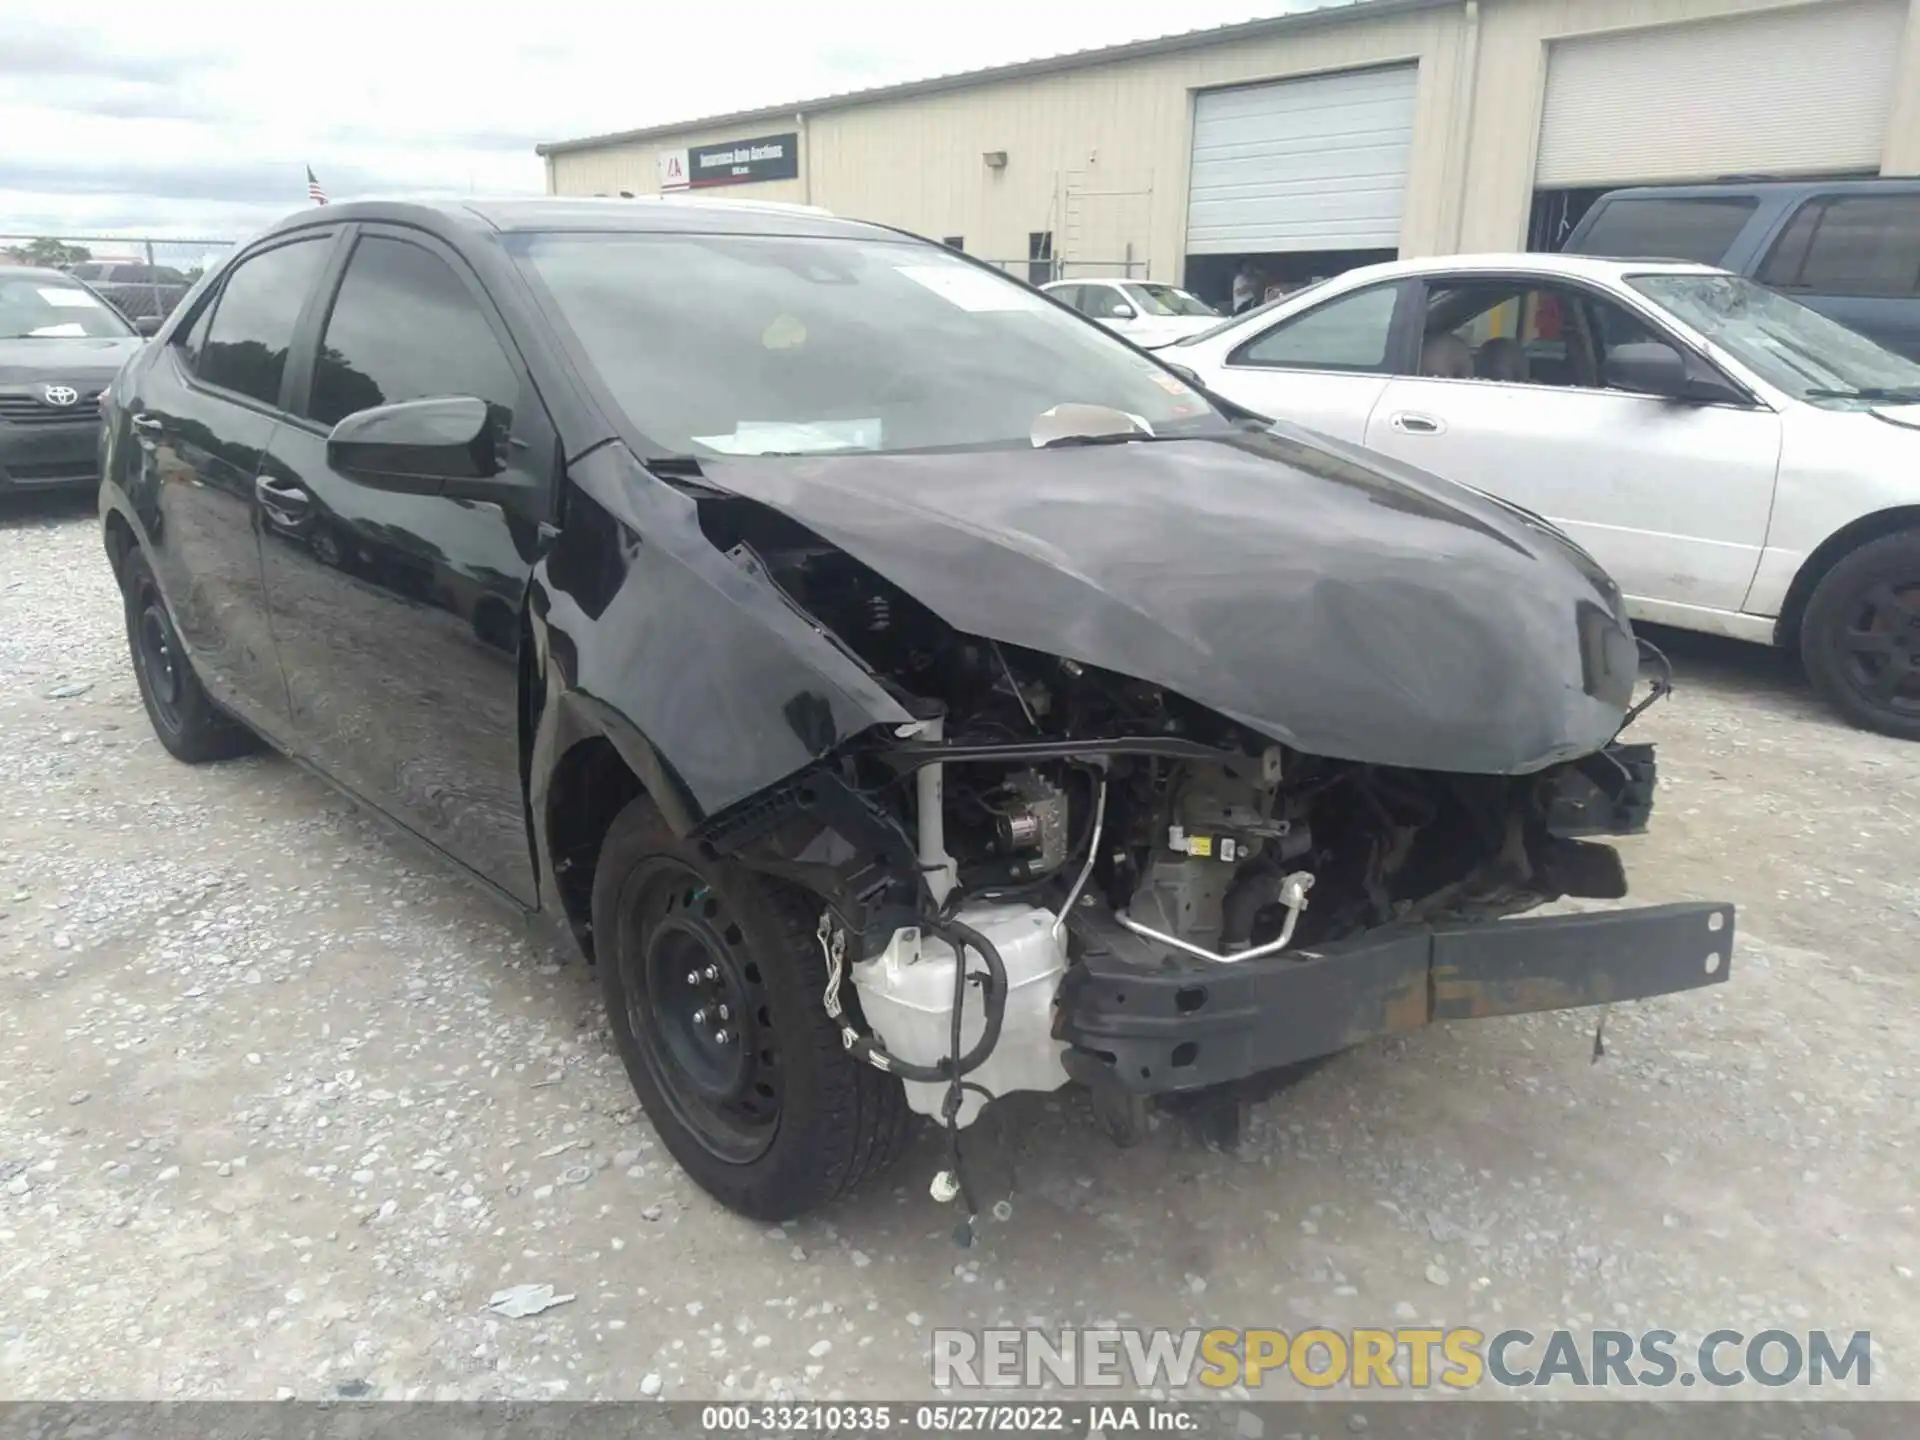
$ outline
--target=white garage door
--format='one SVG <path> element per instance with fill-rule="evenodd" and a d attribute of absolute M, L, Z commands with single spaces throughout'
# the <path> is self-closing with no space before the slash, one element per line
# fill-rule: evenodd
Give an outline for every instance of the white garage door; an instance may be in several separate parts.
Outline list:
<path fill-rule="evenodd" d="M 1852 170 L 1877 172 L 1881 163 L 1907 6 L 1906 0 L 1833 0 L 1799 9 L 1559 42 L 1550 51 L 1537 173 L 1542 188 L 1710 179 L 1729 174 L 1803 174 Z"/>
<path fill-rule="evenodd" d="M 1196 254 L 1386 248 L 1397 248 L 1413 129 L 1417 66 L 1400 66 L 1202 93 L 1196 96 L 1187 249 Z"/>

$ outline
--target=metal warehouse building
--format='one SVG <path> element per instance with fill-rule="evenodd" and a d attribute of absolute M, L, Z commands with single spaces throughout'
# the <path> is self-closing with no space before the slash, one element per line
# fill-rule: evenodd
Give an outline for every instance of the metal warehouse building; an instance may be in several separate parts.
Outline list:
<path fill-rule="evenodd" d="M 1598 191 L 1625 183 L 1920 173 L 1920 0 L 1361 0 L 1283 17 L 624 133 L 541 145 L 551 192 L 563 195 L 637 195 L 684 188 L 814 204 L 940 239 L 1034 279 L 1113 272 L 1186 283 L 1217 300 L 1242 256 L 1260 256 L 1268 276 L 1292 282 L 1387 256 L 1552 246 Z"/>

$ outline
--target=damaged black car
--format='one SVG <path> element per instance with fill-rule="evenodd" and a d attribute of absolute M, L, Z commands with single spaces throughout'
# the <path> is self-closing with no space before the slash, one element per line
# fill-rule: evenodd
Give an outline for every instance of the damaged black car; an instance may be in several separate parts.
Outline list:
<path fill-rule="evenodd" d="M 1559 898 L 1621 899 L 1628 883 L 1609 838 L 1648 824 L 1654 752 L 1627 739 L 1644 662 L 1613 582 L 1537 516 L 1373 454 L 1236 410 L 1048 297 L 939 245 L 799 207 L 672 200 L 337 205 L 299 215 L 257 239 L 185 299 L 104 399 L 102 512 L 140 690 L 160 742 L 184 761 L 222 759 L 265 741 L 307 765 L 523 911 L 554 917 L 598 969 L 613 1041 L 660 1138 L 703 1188 L 746 1215 L 784 1219 L 825 1203 L 890 1162 L 916 1113 L 946 1128 L 950 1157 L 933 1190 L 972 1212 L 963 1131 L 999 1097 L 1080 1084 L 1117 1140 L 1139 1136 L 1149 1102 L 1223 1095 L 1376 1037 L 1444 1020 L 1621 1002 L 1724 982 L 1732 959 L 1733 909 L 1708 902 L 1518 918 Z"/>

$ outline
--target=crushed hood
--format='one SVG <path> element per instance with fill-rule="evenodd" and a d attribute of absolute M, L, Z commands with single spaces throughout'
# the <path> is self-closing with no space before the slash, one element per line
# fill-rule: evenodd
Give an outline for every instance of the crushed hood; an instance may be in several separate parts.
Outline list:
<path fill-rule="evenodd" d="M 706 465 L 706 483 L 781 511 L 907 591 L 957 630 L 1065 657 L 1161 685 L 1304 752 L 1363 762 L 1470 773 L 1525 773 L 1602 747 L 1619 729 L 1639 664 L 1616 586 L 1553 527 L 1507 505 L 1374 454 L 1287 426 L 1264 433 L 1062 449 L 722 461 Z"/>

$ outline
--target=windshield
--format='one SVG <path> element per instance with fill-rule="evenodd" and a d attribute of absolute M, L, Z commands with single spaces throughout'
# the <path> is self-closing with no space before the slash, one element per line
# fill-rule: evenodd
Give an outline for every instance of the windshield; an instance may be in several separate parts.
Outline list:
<path fill-rule="evenodd" d="M 124 320 L 89 291 L 77 285 L 42 276 L 12 277 L 0 276 L 0 339 L 51 338 L 96 338 L 123 337 L 134 333 Z"/>
<path fill-rule="evenodd" d="M 1739 360 L 1763 379 L 1798 399 L 1831 408 L 1851 408 L 1909 398 L 1920 402 L 1920 366 L 1813 310 L 1749 280 L 1729 275 L 1648 274 L 1627 277 L 1630 285 Z"/>
<path fill-rule="evenodd" d="M 749 455 L 1032 445 L 1036 420 L 1057 406 L 1100 406 L 1130 414 L 1159 436 L 1219 433 L 1230 428 L 1224 417 L 1169 371 L 1027 287 L 928 244 L 875 240 L 727 234 L 540 234 L 525 242 L 527 261 L 615 400 L 651 443 L 670 453 Z"/>
<path fill-rule="evenodd" d="M 1218 313 L 1196 297 L 1171 285 L 1135 282 L 1126 284 L 1123 288 L 1142 314 L 1164 317 L 1212 317 Z"/>

